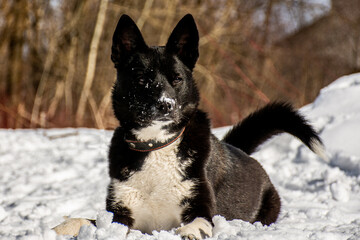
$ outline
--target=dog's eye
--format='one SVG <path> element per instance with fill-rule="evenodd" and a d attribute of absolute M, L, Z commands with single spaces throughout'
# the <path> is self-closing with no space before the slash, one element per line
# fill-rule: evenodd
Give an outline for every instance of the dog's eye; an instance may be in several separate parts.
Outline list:
<path fill-rule="evenodd" d="M 182 82 L 183 79 L 179 76 L 176 76 L 173 81 L 172 84 L 175 85 L 180 84 L 178 83 Z"/>
<path fill-rule="evenodd" d="M 139 71 L 140 72 L 135 73 L 135 76 L 134 76 L 136 80 L 139 85 L 144 85 L 145 83 L 145 77 L 143 73 Z"/>
<path fill-rule="evenodd" d="M 141 79 L 138 81 L 139 85 L 144 85 L 144 81 L 145 83 L 144 79 Z"/>
<path fill-rule="evenodd" d="M 143 77 L 139 77 L 137 80 L 139 85 L 144 85 L 145 83 L 145 79 Z"/>

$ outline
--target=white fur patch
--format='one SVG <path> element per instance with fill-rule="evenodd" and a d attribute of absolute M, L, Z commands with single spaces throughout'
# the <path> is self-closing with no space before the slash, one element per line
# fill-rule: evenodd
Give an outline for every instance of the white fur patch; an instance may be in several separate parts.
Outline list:
<path fill-rule="evenodd" d="M 183 237 L 190 239 L 202 239 L 206 237 L 212 237 L 212 225 L 206 219 L 199 217 L 198 218 L 194 218 L 196 219 L 190 223 L 183 226 L 177 229 L 176 233 L 182 236 Z"/>
<path fill-rule="evenodd" d="M 131 210 L 134 221 L 133 228 L 140 230 L 145 233 L 150 233 L 154 230 L 169 230 L 180 225 L 181 221 L 181 215 L 183 210 L 180 205 L 182 198 L 191 196 L 191 190 L 195 183 L 189 180 L 183 181 L 183 176 L 184 166 L 181 167 L 176 155 L 178 145 L 181 140 L 177 140 L 176 142 L 162 149 L 150 152 L 144 163 L 141 171 L 133 173 L 131 177 L 126 181 L 121 182 L 115 179 L 110 180 L 115 195 L 113 204 L 115 205 L 119 202 Z"/>
<path fill-rule="evenodd" d="M 172 121 L 154 121 L 150 126 L 137 130 L 133 130 L 131 131 L 135 136 L 138 140 L 143 141 L 156 140 L 154 141 L 164 142 L 169 139 L 176 135 L 174 134 L 176 133 L 170 134 L 169 134 L 167 130 L 163 129 L 166 126 L 172 123 Z"/>
<path fill-rule="evenodd" d="M 314 152 L 315 153 L 321 158 L 326 161 L 329 162 L 329 159 L 327 155 L 323 144 L 317 140 L 315 139 L 316 140 L 311 140 L 310 144 Z"/>

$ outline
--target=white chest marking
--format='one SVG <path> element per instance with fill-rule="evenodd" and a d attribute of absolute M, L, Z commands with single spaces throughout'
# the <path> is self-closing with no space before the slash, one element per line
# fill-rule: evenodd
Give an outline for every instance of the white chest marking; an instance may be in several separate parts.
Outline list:
<path fill-rule="evenodd" d="M 151 152 L 145 160 L 142 170 L 133 174 L 127 181 L 121 182 L 112 178 L 112 186 L 115 192 L 115 197 L 114 202 L 120 202 L 131 210 L 134 221 L 133 229 L 138 229 L 146 233 L 150 233 L 154 230 L 169 230 L 180 225 L 181 221 L 182 207 L 180 206 L 181 200 L 185 197 L 189 197 L 194 183 L 188 180 L 184 181 L 182 176 L 184 166 L 181 167 L 176 155 L 179 141 L 179 140 L 169 146 L 159 150 Z"/>
<path fill-rule="evenodd" d="M 164 142 L 169 139 L 175 135 L 175 133 L 171 134 L 169 134 L 167 130 L 166 130 L 162 128 L 172 123 L 171 121 L 153 121 L 153 122 L 150 126 L 137 130 L 133 130 L 131 131 L 135 136 L 138 140 L 144 141 L 155 140 L 162 142 Z"/>

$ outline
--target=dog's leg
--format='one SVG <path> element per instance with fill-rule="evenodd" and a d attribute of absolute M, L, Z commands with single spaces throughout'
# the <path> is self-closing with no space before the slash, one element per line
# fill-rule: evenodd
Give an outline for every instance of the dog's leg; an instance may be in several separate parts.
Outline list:
<path fill-rule="evenodd" d="M 280 211 L 281 203 L 280 198 L 276 190 L 272 185 L 264 194 L 262 198 L 262 202 L 260 210 L 255 221 L 259 221 L 263 224 L 265 225 L 269 225 L 275 222 L 276 221 Z"/>
<path fill-rule="evenodd" d="M 176 233 L 182 236 L 183 238 L 188 239 L 203 239 L 208 237 L 212 237 L 212 224 L 204 218 L 198 217 L 199 218 L 195 218 L 192 222 L 185 225 L 177 229 Z"/>
<path fill-rule="evenodd" d="M 134 219 L 132 218 L 132 214 L 129 208 L 128 208 L 124 206 L 123 205 L 121 201 L 115 201 L 115 194 L 112 187 L 110 187 L 106 201 L 106 210 L 113 213 L 113 222 L 115 222 L 120 223 L 129 227 L 130 228 L 132 228 L 134 223 Z"/>
<path fill-rule="evenodd" d="M 91 220 L 83 218 L 65 218 L 65 221 L 52 229 L 53 230 L 59 235 L 64 235 L 77 236 L 79 233 L 81 227 L 85 225 L 90 225 L 95 223 L 95 220 Z"/>

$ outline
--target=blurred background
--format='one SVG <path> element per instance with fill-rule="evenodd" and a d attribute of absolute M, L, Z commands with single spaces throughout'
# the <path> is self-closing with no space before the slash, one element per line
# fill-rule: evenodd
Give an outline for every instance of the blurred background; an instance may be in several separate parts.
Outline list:
<path fill-rule="evenodd" d="M 19 128 L 88 127 L 112 129 L 118 125 L 111 108 L 111 88 L 115 78 L 115 70 L 110 59 L 111 38 L 118 19 L 124 13 L 130 15 L 138 25 L 148 45 L 164 45 L 170 33 L 182 16 L 190 12 L 196 20 L 200 34 L 200 58 L 193 72 L 201 92 L 201 108 L 208 112 L 212 120 L 213 127 L 234 124 L 252 111 L 274 100 L 291 101 L 297 108 L 314 100 L 320 89 L 340 76 L 360 71 L 360 0 L 228 0 L 94 0 L 0 0 L 0 128 Z"/>

